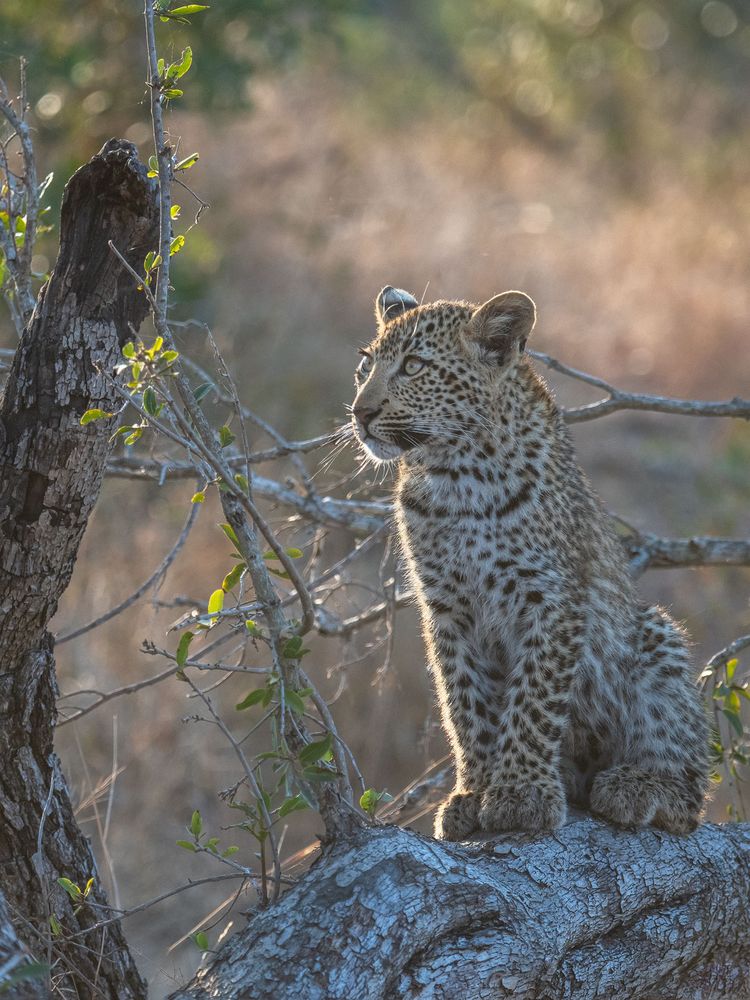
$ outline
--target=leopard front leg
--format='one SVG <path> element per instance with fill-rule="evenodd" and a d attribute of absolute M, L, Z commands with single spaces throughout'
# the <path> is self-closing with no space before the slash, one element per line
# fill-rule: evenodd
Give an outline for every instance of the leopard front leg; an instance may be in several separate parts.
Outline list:
<path fill-rule="evenodd" d="M 478 711 L 487 716 L 487 710 L 480 700 L 476 686 L 476 662 L 470 645 L 452 621 L 447 619 L 442 622 L 432 622 L 427 642 L 429 662 L 434 676 L 444 727 L 451 743 L 456 767 L 456 786 L 440 806 L 436 814 L 434 831 L 437 838 L 453 841 L 463 840 L 478 830 L 481 796 L 489 780 L 489 749 L 476 742 Z M 490 711 L 493 724 L 499 724 L 499 717 Z"/>
<path fill-rule="evenodd" d="M 518 658 L 508 677 L 499 736 L 488 784 L 482 794 L 478 818 L 480 828 L 486 832 L 553 830 L 563 825 L 567 814 L 566 798 L 560 770 L 560 747 L 567 723 L 569 700 L 577 656 L 576 624 L 569 620 L 563 626 L 554 603 L 546 600 L 540 591 L 530 589 L 524 596 L 523 610 L 518 620 L 522 628 Z"/>

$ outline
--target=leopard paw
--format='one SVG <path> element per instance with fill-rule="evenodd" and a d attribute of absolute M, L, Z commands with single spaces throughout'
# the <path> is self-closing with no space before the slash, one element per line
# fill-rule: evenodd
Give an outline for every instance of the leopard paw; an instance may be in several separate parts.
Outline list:
<path fill-rule="evenodd" d="M 452 841 L 459 841 L 465 839 L 478 828 L 479 797 L 477 793 L 464 791 L 455 792 L 442 803 L 436 815 L 434 831 L 436 838 Z"/>
<path fill-rule="evenodd" d="M 479 814 L 479 827 L 486 832 L 502 832 L 516 830 L 531 832 L 556 829 L 564 824 L 567 812 L 564 792 L 561 783 L 523 784 L 518 785 L 502 784 L 493 785 L 483 792 Z"/>

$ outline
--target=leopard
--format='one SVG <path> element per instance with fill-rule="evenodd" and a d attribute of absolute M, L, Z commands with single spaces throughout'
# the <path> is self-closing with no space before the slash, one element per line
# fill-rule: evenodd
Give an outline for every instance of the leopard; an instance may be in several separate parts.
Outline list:
<path fill-rule="evenodd" d="M 393 508 L 407 575 L 420 613 L 427 660 L 456 767 L 455 787 L 436 812 L 435 836 L 451 841 L 512 831 L 539 833 L 561 827 L 574 807 L 626 830 L 650 825 L 671 834 L 688 835 L 700 823 L 708 785 L 708 720 L 692 671 L 687 634 L 665 610 L 640 600 L 621 537 L 579 465 L 563 413 L 525 347 L 536 322 L 536 307 L 529 295 L 511 289 L 479 305 L 447 299 L 421 305 L 410 292 L 387 284 L 376 297 L 376 336 L 361 352 L 351 416 L 353 433 L 368 462 L 396 467 Z"/>

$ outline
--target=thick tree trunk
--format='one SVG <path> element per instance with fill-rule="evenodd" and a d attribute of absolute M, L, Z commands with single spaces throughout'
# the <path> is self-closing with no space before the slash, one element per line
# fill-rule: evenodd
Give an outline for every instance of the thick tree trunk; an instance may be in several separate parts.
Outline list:
<path fill-rule="evenodd" d="M 590 819 L 581 819 L 544 838 L 504 836 L 479 845 L 440 843 L 394 826 L 366 830 L 326 850 L 297 887 L 230 939 L 188 987 L 173 994 L 171 1000 L 421 1000 L 568 1000 L 748 1000 L 750 990 L 750 827 L 705 825 L 691 836 L 680 838 L 649 830 L 629 834 Z"/>
<path fill-rule="evenodd" d="M 113 421 L 80 425 L 80 417 L 88 408 L 118 409 L 119 401 L 109 381 L 122 345 L 146 315 L 146 301 L 107 246 L 111 238 L 137 269 L 157 240 L 155 189 L 131 144 L 112 139 L 67 184 L 62 207 L 60 255 L 17 350 L 0 408 L 0 884 L 18 938 L 37 959 L 52 964 L 51 980 L 73 997 L 145 997 L 145 987 L 133 963 L 118 924 L 87 934 L 97 915 L 91 903 L 107 904 L 88 840 L 78 828 L 53 744 L 57 692 L 52 640 L 46 628 L 69 581 L 86 524 L 99 494 Z M 91 877 L 95 880 L 87 901 L 78 908 L 56 881 L 63 876 L 83 888 Z"/>

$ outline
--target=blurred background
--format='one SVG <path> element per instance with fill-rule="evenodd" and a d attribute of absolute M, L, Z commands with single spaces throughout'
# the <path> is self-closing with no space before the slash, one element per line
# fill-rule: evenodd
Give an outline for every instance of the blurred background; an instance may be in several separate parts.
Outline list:
<path fill-rule="evenodd" d="M 627 389 L 709 399 L 749 394 L 750 238 L 750 2 L 716 0 L 648 3 L 610 0 L 216 0 L 192 25 L 159 24 L 159 50 L 169 61 L 190 43 L 195 60 L 166 123 L 183 156 L 198 150 L 201 159 L 184 180 L 210 208 L 192 225 L 200 201 L 177 188 L 187 246 L 173 263 L 174 317 L 209 323 L 248 405 L 292 438 L 319 435 L 344 422 L 358 347 L 373 335 L 372 300 L 383 283 L 395 283 L 422 297 L 483 300 L 506 288 L 522 288 L 536 300 L 540 316 L 532 345 Z M 193 808 L 201 809 L 206 827 L 251 855 L 252 844 L 220 829 L 234 820 L 216 793 L 237 779 L 234 760 L 213 727 L 180 721 L 195 710 L 174 680 L 107 704 L 57 735 L 67 775 L 115 900 L 128 907 L 212 869 L 174 847 Z M 0 71 L 14 88 L 20 55 L 26 55 L 39 176 L 55 171 L 47 200 L 52 231 L 40 240 L 34 266 L 41 276 L 54 264 L 60 196 L 67 177 L 113 134 L 133 140 L 146 161 L 150 152 L 141 5 L 134 0 L 4 0 L 0 16 Z M 670 536 L 750 534 L 750 430 L 745 422 L 623 413 L 574 428 L 582 463 L 607 506 L 643 530 Z M 347 642 L 316 639 L 304 664 L 336 702 L 333 711 L 370 785 L 395 793 L 445 753 L 414 612 L 397 614 L 390 638 L 382 625 Z M 194 488 L 190 481 L 156 484 L 107 480 L 55 625 L 62 634 L 110 609 L 147 578 L 179 534 Z M 177 595 L 203 603 L 231 565 L 214 498 L 201 510 L 191 539 L 161 587 L 115 620 L 57 649 L 61 690 L 112 689 L 156 673 L 163 664 L 139 651 L 143 638 L 170 645 L 164 630 L 185 608 L 168 607 Z M 698 663 L 748 629 L 748 569 L 649 572 L 642 589 L 688 624 Z M 227 897 L 226 884 L 189 891 L 127 921 L 126 932 L 158 998 L 192 971 L 200 955 L 190 940 L 168 950 Z M 385 496 L 388 488 L 366 472 L 351 480 L 357 457 L 345 451 L 315 481 L 335 495 Z M 347 613 L 371 600 L 381 552 L 356 571 L 364 586 L 331 598 Z M 181 350 L 210 364 L 203 331 L 191 324 L 178 329 Z M 285 850 L 302 848 L 318 828 L 302 814 L 291 818 Z M 596 398 L 575 383 L 554 381 L 565 403 Z M 216 695 L 229 714 L 244 690 L 234 680 Z M 325 540 L 330 559 L 345 552 L 353 540 L 333 533 Z M 0 346 L 15 345 L 10 321 L 0 316 Z M 260 471 L 281 478 L 298 472 L 277 466 Z M 303 529 L 291 527 L 286 536 L 307 545 Z M 307 462 L 313 472 L 326 456 L 317 452 Z"/>

